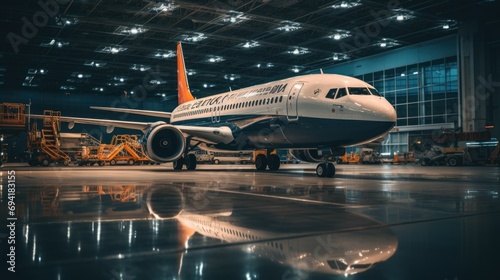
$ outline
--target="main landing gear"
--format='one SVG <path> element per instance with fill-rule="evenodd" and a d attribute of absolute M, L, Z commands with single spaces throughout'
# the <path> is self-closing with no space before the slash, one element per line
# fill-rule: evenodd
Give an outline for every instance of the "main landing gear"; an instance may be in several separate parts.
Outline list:
<path fill-rule="evenodd" d="M 323 162 L 319 164 L 318 164 L 316 168 L 316 174 L 320 177 L 327 177 L 332 178 L 335 174 L 335 167 L 332 162 Z"/>
<path fill-rule="evenodd" d="M 270 170 L 274 171 L 279 169 L 280 165 L 280 159 L 278 155 L 277 154 L 273 154 L 269 153 L 272 151 L 268 150 L 267 152 L 267 156 L 263 154 L 258 154 L 255 159 L 255 166 L 257 170 L 261 171 L 266 170 L 267 167 L 269 167 L 269 171 Z"/>
<path fill-rule="evenodd" d="M 187 145 L 185 150 L 182 156 L 177 160 L 173 162 L 173 166 L 174 170 L 181 170 L 185 164 L 187 170 L 195 170 L 197 165 L 197 160 L 195 154 L 188 153 L 194 148 L 197 147 L 200 143 L 195 144 L 197 145 L 192 146 L 190 145 L 191 139 L 189 136 L 186 140 Z"/>

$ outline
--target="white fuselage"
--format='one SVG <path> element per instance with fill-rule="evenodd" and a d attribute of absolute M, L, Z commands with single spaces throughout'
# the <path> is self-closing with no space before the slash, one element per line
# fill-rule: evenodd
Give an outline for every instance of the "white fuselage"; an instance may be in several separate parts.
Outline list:
<path fill-rule="evenodd" d="M 385 98 L 370 93 L 374 88 L 363 81 L 347 76 L 328 74 L 314 74 L 291 78 L 193 100 L 180 105 L 172 112 L 171 123 L 175 125 L 213 126 L 235 126 L 235 148 L 285 148 L 289 147 L 300 148 L 336 147 L 366 142 L 384 135 L 396 124 L 396 114 L 394 108 Z M 369 89 L 367 95 L 347 94 L 341 97 L 327 96 L 331 89 L 348 89 L 360 88 Z"/>

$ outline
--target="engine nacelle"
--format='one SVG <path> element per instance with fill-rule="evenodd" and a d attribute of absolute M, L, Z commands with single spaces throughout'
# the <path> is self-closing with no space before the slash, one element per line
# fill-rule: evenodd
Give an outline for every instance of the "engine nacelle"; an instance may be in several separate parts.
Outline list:
<path fill-rule="evenodd" d="M 320 149 L 309 149 L 291 150 L 292 155 L 296 157 L 297 159 L 308 162 L 319 162 L 323 161 L 326 157 L 341 156 L 345 154 L 345 148 L 322 148 Z"/>
<path fill-rule="evenodd" d="M 180 158 L 186 147 L 186 141 L 181 131 L 173 126 L 166 124 L 162 124 L 155 126 L 146 132 L 141 142 L 142 142 L 143 149 L 148 157 L 153 161 L 162 163 L 175 161 Z"/>

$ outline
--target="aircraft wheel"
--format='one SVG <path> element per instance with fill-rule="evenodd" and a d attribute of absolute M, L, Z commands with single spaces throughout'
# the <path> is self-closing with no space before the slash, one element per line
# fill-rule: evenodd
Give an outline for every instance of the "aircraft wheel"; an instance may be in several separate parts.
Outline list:
<path fill-rule="evenodd" d="M 134 159 L 129 159 L 128 161 L 128 165 L 134 165 L 135 162 Z"/>
<path fill-rule="evenodd" d="M 42 161 L 42 165 L 46 167 L 50 165 L 50 162 L 48 158 L 44 158 Z"/>
<path fill-rule="evenodd" d="M 257 155 L 255 162 L 256 169 L 260 171 L 262 171 L 266 169 L 267 165 L 267 158 L 264 154 L 261 154 Z"/>
<path fill-rule="evenodd" d="M 278 170 L 280 166 L 280 160 L 279 156 L 275 154 L 271 154 L 268 158 L 268 165 L 270 170 Z"/>
<path fill-rule="evenodd" d="M 214 161 L 214 165 L 215 163 L 216 165 L 220 163 L 221 162 L 217 159 L 215 159 Z"/>
<path fill-rule="evenodd" d="M 110 162 L 111 167 L 112 166 L 116 165 L 116 160 L 112 159 Z"/>
<path fill-rule="evenodd" d="M 185 162 L 187 170 L 195 170 L 196 168 L 197 163 L 196 156 L 193 154 L 188 154 L 187 158 Z"/>
<path fill-rule="evenodd" d="M 68 166 L 69 164 L 69 160 L 64 160 L 63 162 L 63 166 Z"/>
<path fill-rule="evenodd" d="M 173 166 L 174 170 L 181 170 L 183 166 L 184 162 L 184 160 L 182 157 L 177 160 L 173 162 Z"/>
<path fill-rule="evenodd" d="M 329 162 L 327 163 L 326 164 L 326 177 L 332 178 L 333 176 L 334 178 L 335 172 L 335 167 L 333 163 Z"/>
<path fill-rule="evenodd" d="M 455 157 L 450 157 L 448 160 L 448 165 L 454 167 L 459 165 L 459 162 L 457 158 Z"/>
<path fill-rule="evenodd" d="M 318 177 L 325 177 L 327 172 L 327 167 L 325 163 L 321 163 L 319 164 L 318 164 L 316 169 L 316 173 Z"/>

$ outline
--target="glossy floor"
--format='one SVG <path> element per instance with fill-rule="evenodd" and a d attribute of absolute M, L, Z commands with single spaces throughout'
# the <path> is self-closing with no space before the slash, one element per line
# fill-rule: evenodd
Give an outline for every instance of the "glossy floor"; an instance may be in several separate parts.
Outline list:
<path fill-rule="evenodd" d="M 500 169 L 496 167 L 449 167 L 337 165 L 336 178 L 318 178 L 314 171 L 315 165 L 284 165 L 279 172 L 254 172 L 252 166 L 234 165 L 212 166 L 201 164 L 196 172 L 173 171 L 171 165 L 141 166 L 34 168 L 14 165 L 2 167 L 1 221 L 16 227 L 1 227 L 1 259 L 2 279 L 104 279 L 108 280 L 159 279 L 457 279 L 496 279 L 500 262 Z M 15 171 L 15 197 L 9 195 L 8 172 Z M 8 271 L 13 263 L 6 262 L 5 257 L 12 259 L 12 249 L 8 242 L 14 238 L 15 273 Z M 9 200 L 15 202 L 16 211 L 10 215 L 8 209 Z"/>

